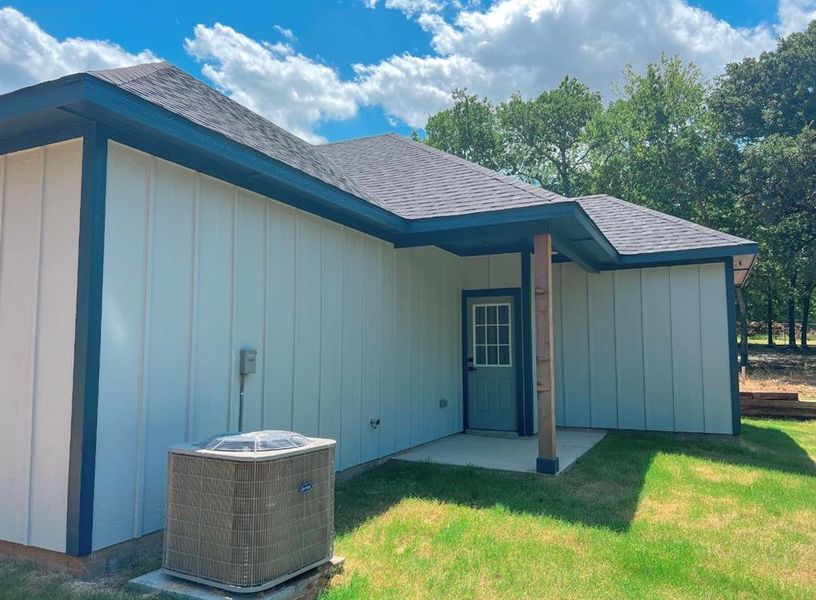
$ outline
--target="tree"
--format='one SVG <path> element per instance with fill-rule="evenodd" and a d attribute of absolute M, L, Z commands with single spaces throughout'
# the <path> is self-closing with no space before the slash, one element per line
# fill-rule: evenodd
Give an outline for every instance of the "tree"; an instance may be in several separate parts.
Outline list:
<path fill-rule="evenodd" d="M 497 115 L 506 153 L 505 164 L 508 171 L 527 181 L 568 196 L 584 193 L 588 185 L 590 152 L 603 145 L 604 139 L 592 131 L 592 125 L 603 109 L 600 93 L 591 91 L 586 85 L 573 78 L 566 77 L 557 88 L 543 93 L 534 99 L 525 100 L 518 93 L 497 107 Z"/>
<path fill-rule="evenodd" d="M 502 145 L 495 110 L 491 102 L 486 98 L 480 99 L 475 95 L 471 95 L 460 89 L 452 92 L 453 106 L 430 117 L 426 125 L 426 144 L 494 170 L 501 170 L 503 166 Z"/>
<path fill-rule="evenodd" d="M 779 40 L 776 50 L 764 53 L 757 59 L 750 58 L 728 65 L 719 80 L 711 99 L 713 111 L 723 128 L 744 152 L 742 200 L 769 235 L 760 239 L 763 260 L 778 260 L 776 272 L 784 272 L 789 346 L 795 346 L 795 316 L 797 300 L 802 302 L 802 329 L 806 337 L 812 292 L 808 270 L 814 251 L 814 229 L 816 221 L 816 180 L 814 176 L 816 143 L 813 127 L 816 116 L 816 20 L 804 31 Z M 772 303 L 770 291 L 767 302 Z"/>
<path fill-rule="evenodd" d="M 802 299 L 802 328 L 806 332 L 813 286 L 809 275 L 816 247 L 816 131 L 807 125 L 797 136 L 773 134 L 746 147 L 743 168 L 743 201 L 749 205 L 758 220 L 766 224 L 772 235 L 763 241 L 770 257 L 778 257 L 782 262 L 787 281 L 788 329 L 788 346 L 796 346 L 796 299 Z"/>
<path fill-rule="evenodd" d="M 712 108 L 729 133 L 737 140 L 752 142 L 774 134 L 796 136 L 816 119 L 816 21 L 812 21 L 804 32 L 795 33 L 779 40 L 776 50 L 762 53 L 758 59 L 747 58 L 739 62 L 728 64 L 712 97 Z"/>
<path fill-rule="evenodd" d="M 633 202 L 711 226 L 727 226 L 736 188 L 739 154 L 737 146 L 725 137 L 719 124 L 712 118 L 707 105 L 709 89 L 699 69 L 676 58 L 663 57 L 659 63 L 648 65 L 643 75 L 627 67 L 626 80 L 619 99 L 611 103 L 605 115 L 603 130 L 614 132 L 614 139 L 605 146 L 610 149 L 608 155 L 595 160 L 593 175 L 595 190 L 608 192 Z"/>

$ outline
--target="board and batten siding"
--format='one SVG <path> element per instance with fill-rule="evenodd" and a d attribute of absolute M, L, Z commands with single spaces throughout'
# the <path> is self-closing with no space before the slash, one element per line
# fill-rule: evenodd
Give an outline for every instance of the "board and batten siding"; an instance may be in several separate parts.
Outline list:
<path fill-rule="evenodd" d="M 725 273 L 723 263 L 620 270 L 590 274 L 571 262 L 553 265 L 556 407 L 557 425 L 562 426 L 732 434 L 732 414 Z"/>
<path fill-rule="evenodd" d="M 521 287 L 521 257 L 519 253 L 500 254 L 468 257 L 463 258 L 463 289 L 480 289 L 515 288 Z"/>
<path fill-rule="evenodd" d="M 62 552 L 66 550 L 67 497 L 76 310 L 79 215 L 81 192 L 82 141 L 77 139 L 0 156 L 0 458 L 0 539 Z"/>
<path fill-rule="evenodd" d="M 115 143 L 109 143 L 102 332 L 93 543 L 95 550 L 163 528 L 167 446 L 238 428 L 238 351 L 244 346 L 258 349 L 257 372 L 246 379 L 244 429 L 287 429 L 338 440 L 337 469 L 344 469 L 456 432 L 462 429 L 460 342 L 461 258 L 435 248 L 403 249 L 288 206 Z"/>

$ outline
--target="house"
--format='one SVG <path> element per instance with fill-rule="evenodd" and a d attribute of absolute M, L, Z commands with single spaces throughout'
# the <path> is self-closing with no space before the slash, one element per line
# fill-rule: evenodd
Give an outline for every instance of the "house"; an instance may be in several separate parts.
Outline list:
<path fill-rule="evenodd" d="M 79 557 L 163 528 L 167 445 L 239 428 L 280 428 L 338 440 L 338 469 L 344 470 L 462 430 L 497 430 L 539 437 L 539 471 L 557 470 L 556 426 L 739 434 L 733 289 L 744 282 L 757 252 L 757 244 L 607 196 L 564 198 L 396 135 L 385 135 L 320 146 L 306 143 L 167 63 L 76 74 L 0 96 L 0 537 L 7 547 L 28 546 Z M 240 377 L 239 350 L 257 350 L 256 372 Z"/>

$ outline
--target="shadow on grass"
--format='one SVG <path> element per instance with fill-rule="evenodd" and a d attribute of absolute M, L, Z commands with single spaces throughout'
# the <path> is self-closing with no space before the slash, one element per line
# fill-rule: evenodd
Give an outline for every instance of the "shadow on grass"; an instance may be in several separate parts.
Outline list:
<path fill-rule="evenodd" d="M 747 466 L 771 471 L 816 476 L 816 465 L 807 453 L 789 435 L 778 429 L 743 424 L 743 435 L 738 438 L 675 434 L 612 432 L 564 475 L 554 478 L 544 478 L 531 474 L 518 474 L 467 467 L 452 467 L 420 463 L 393 461 L 338 486 L 336 502 L 336 529 L 338 534 L 346 533 L 407 498 L 421 498 L 479 508 L 501 506 L 513 512 L 552 517 L 561 520 L 620 531 L 626 531 L 632 522 L 651 462 L 657 454 L 684 455 L 732 465 Z"/>

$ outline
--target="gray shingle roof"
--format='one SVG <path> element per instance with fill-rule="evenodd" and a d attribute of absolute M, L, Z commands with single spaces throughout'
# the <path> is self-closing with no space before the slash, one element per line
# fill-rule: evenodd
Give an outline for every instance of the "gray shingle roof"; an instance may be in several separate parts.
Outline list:
<path fill-rule="evenodd" d="M 607 195 L 594 195 L 575 198 L 604 235 L 620 254 L 626 255 L 733 246 L 752 242 L 701 225 Z"/>
<path fill-rule="evenodd" d="M 170 64 L 166 62 L 158 62 L 129 67 L 89 72 L 94 76 L 229 138 L 345 191 L 362 198 L 362 193 L 348 176 L 334 168 L 313 146 Z"/>
<path fill-rule="evenodd" d="M 409 219 L 457 215 L 538 205 L 567 199 L 555 193 L 529 185 L 516 178 L 503 175 L 460 158 L 396 134 L 386 134 L 315 147 L 340 169 L 349 174 L 370 198 L 390 211 Z"/>
<path fill-rule="evenodd" d="M 407 219 L 462 215 L 541 205 L 553 202 L 578 202 L 620 254 L 628 255 L 741 245 L 749 241 L 605 195 L 568 199 L 395 134 L 389 134 L 317 146 L 308 143 L 166 62 L 159 62 L 117 69 L 89 72 L 92 76 L 107 82 L 335 187 Z"/>

